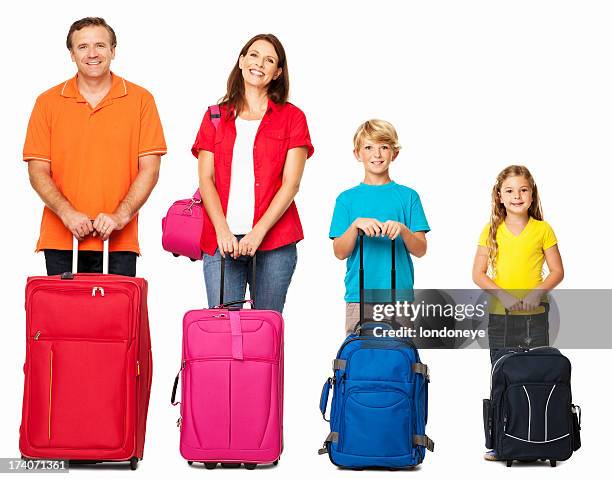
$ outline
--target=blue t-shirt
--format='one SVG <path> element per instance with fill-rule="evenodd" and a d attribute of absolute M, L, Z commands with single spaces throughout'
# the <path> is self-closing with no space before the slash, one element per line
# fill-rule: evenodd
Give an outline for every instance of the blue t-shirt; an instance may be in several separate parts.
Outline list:
<path fill-rule="evenodd" d="M 421 231 L 426 232 L 430 231 L 419 196 L 414 189 L 392 182 L 382 185 L 369 185 L 362 183 L 355 187 L 343 192 L 337 197 L 329 234 L 332 239 L 341 236 L 357 218 L 374 218 L 382 222 L 393 220 L 404 224 L 413 232 Z M 389 239 L 385 237 L 364 237 L 364 288 L 366 292 L 365 301 L 373 300 L 366 290 L 389 290 L 391 286 L 391 255 Z M 413 265 L 410 255 L 399 235 L 396 241 L 396 284 L 398 291 L 396 300 L 410 300 L 414 282 Z M 359 249 L 357 241 L 355 247 L 347 262 L 347 271 L 345 277 L 345 302 L 359 302 Z"/>

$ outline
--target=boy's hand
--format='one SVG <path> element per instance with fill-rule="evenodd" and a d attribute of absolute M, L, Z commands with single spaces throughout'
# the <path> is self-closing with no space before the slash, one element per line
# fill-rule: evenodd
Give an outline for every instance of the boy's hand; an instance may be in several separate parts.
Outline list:
<path fill-rule="evenodd" d="M 380 236 L 383 228 L 383 223 L 373 218 L 359 218 L 354 221 L 353 225 L 355 228 L 363 230 L 367 237 L 371 237 L 376 236 Z"/>
<path fill-rule="evenodd" d="M 388 220 L 383 224 L 381 232 L 383 236 L 388 236 L 391 240 L 395 240 L 401 233 L 403 228 L 406 227 L 402 223 L 392 220 Z"/>

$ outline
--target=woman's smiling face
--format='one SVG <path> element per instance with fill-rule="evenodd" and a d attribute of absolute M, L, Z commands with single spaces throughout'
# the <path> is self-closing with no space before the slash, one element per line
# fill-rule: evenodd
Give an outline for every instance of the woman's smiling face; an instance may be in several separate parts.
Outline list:
<path fill-rule="evenodd" d="M 256 40 L 250 47 L 245 55 L 241 55 L 239 59 L 239 64 L 245 84 L 258 88 L 267 88 L 270 82 L 278 78 L 282 72 L 282 68 L 278 68 L 279 59 L 274 47 L 271 43 L 265 40 Z"/>

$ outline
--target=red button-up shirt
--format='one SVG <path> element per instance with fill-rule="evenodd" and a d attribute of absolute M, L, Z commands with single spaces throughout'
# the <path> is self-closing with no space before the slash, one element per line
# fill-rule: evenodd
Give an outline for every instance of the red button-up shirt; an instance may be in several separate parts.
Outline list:
<path fill-rule="evenodd" d="M 263 216 L 282 184 L 283 171 L 288 150 L 298 147 L 306 147 L 308 159 L 314 152 L 305 116 L 301 110 L 290 103 L 276 104 L 269 100 L 267 109 L 258 129 L 253 146 L 255 205 L 253 225 Z M 205 114 L 192 149 L 193 154 L 197 159 L 200 149 L 214 153 L 215 185 L 219 195 L 224 214 L 226 214 L 229 195 L 233 149 L 236 137 L 235 114 L 227 115 L 227 108 L 222 106 L 220 123 L 216 129 L 211 121 L 209 110 Z M 260 245 L 259 250 L 271 250 L 303 239 L 303 232 L 295 202 L 292 201 L 291 205 L 268 232 Z M 205 254 L 213 255 L 217 247 L 216 233 L 208 215 L 204 212 L 204 223 L 200 242 L 202 250 Z M 241 171 L 234 171 L 235 175 Z"/>

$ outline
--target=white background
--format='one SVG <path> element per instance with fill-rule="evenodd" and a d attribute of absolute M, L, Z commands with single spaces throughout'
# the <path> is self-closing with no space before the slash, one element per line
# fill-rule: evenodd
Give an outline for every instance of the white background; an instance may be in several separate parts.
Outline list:
<path fill-rule="evenodd" d="M 328 431 L 317 409 L 321 385 L 330 372 L 331 360 L 344 335 L 343 263 L 335 259 L 327 234 L 336 195 L 361 181 L 362 170 L 351 154 L 353 133 L 358 124 L 371 117 L 387 119 L 397 127 L 403 148 L 391 170 L 392 178 L 419 191 L 431 228 L 427 256 L 414 262 L 417 288 L 471 288 L 471 266 L 477 238 L 489 215 L 489 194 L 497 173 L 512 162 L 529 166 L 539 186 L 545 214 L 557 234 L 566 272 L 562 288 L 610 288 L 608 191 L 610 179 L 612 111 L 612 6 L 607 2 L 584 1 L 276 2 L 117 2 L 108 0 L 102 3 L 21 1 L 3 7 L 1 132 L 4 169 L 0 178 L 2 199 L 2 304 L 0 425 L 0 456 L 18 456 L 24 351 L 24 286 L 27 275 L 44 274 L 44 257 L 33 253 L 43 206 L 28 184 L 26 166 L 20 160 L 27 122 L 36 95 L 75 74 L 64 43 L 69 24 L 86 15 L 104 16 L 119 35 L 114 72 L 149 89 L 156 97 L 170 153 L 164 157 L 160 181 L 140 217 L 141 256 L 137 272 L 150 281 L 150 313 L 155 367 L 144 460 L 135 474 L 204 474 L 188 467 L 178 452 L 177 410 L 169 405 L 171 385 L 180 362 L 182 312 L 205 305 L 201 264 L 175 258 L 161 250 L 161 218 L 172 201 L 190 195 L 197 184 L 195 160 L 189 151 L 206 107 L 222 96 L 228 74 L 243 43 L 259 32 L 274 32 L 286 46 L 291 82 L 291 100 L 306 112 L 316 153 L 308 162 L 297 202 L 307 238 L 299 245 L 299 261 L 285 308 L 286 334 L 285 449 L 278 469 L 214 472 L 232 477 L 245 474 L 331 477 L 341 473 L 326 458 L 315 455 Z M 585 476 L 605 466 L 609 453 L 611 386 L 607 374 L 611 351 L 566 351 L 574 365 L 573 400 L 583 406 L 583 448 L 555 470 L 543 465 L 508 470 L 501 464 L 485 463 L 480 400 L 488 394 L 488 351 L 425 351 L 421 356 L 432 368 L 428 433 L 436 442 L 436 452 L 428 455 L 418 474 L 468 473 L 481 477 L 497 474 Z M 71 472 L 78 475 L 101 474 L 107 469 L 89 468 Z M 581 318 L 564 318 L 563 327 L 578 327 Z"/>

